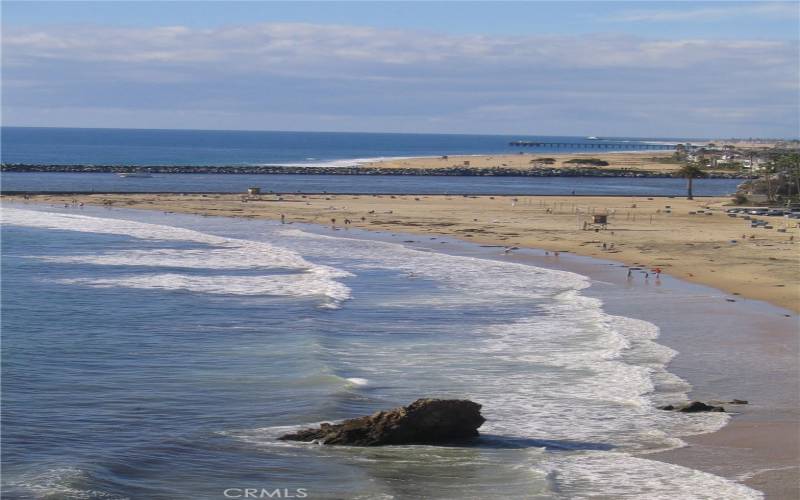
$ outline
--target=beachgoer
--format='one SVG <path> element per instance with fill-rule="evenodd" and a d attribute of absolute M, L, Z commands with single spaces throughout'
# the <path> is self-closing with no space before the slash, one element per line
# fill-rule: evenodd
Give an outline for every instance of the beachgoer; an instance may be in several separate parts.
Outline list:
<path fill-rule="evenodd" d="M 661 268 L 657 267 L 655 268 L 656 278 L 660 278 L 661 270 Z"/>
<path fill-rule="evenodd" d="M 285 214 L 281 214 L 281 224 L 285 224 Z"/>
<path fill-rule="evenodd" d="M 627 273 L 627 277 L 628 279 L 632 279 L 632 272 L 631 268 L 628 268 Z"/>
<path fill-rule="evenodd" d="M 604 242 L 603 241 L 602 248 L 604 250 L 608 249 L 607 248 L 607 244 Z"/>

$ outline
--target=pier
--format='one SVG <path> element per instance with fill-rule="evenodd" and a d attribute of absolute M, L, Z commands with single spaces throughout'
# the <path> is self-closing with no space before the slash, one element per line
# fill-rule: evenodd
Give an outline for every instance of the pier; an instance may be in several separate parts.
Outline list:
<path fill-rule="evenodd" d="M 531 147 L 570 148 L 601 149 L 612 149 L 623 150 L 627 149 L 636 150 L 670 150 L 675 149 L 676 145 L 672 144 L 655 144 L 618 142 L 604 141 L 603 140 L 590 142 L 552 142 L 530 141 L 513 141 L 509 142 L 509 146 L 516 147 Z"/>

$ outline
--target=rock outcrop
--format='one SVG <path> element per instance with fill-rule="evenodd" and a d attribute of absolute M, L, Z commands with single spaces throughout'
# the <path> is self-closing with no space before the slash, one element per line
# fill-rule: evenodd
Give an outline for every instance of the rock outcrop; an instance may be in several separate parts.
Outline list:
<path fill-rule="evenodd" d="M 724 407 L 710 405 L 697 401 L 693 401 L 685 404 L 660 406 L 659 409 L 673 411 L 688 413 L 703 412 L 725 412 Z"/>
<path fill-rule="evenodd" d="M 281 436 L 279 440 L 305 441 L 331 445 L 372 446 L 411 444 L 439 444 L 458 441 L 478 436 L 478 428 L 486 421 L 480 413 L 481 405 L 467 400 L 420 399 L 407 406 L 379 412 L 372 415 L 346 420 L 339 424 L 324 423 L 318 428 L 310 428 Z"/>

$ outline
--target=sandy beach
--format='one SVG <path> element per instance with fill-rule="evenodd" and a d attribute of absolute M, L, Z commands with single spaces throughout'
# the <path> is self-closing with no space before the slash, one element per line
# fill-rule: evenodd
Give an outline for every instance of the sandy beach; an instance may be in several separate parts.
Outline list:
<path fill-rule="evenodd" d="M 628 170 L 634 172 L 666 173 L 671 174 L 680 169 L 684 163 L 674 160 L 674 150 L 618 151 L 599 149 L 592 151 L 590 147 L 587 151 L 564 153 L 536 152 L 523 150 L 516 154 L 454 156 L 387 159 L 367 163 L 372 167 L 392 169 L 426 169 L 451 167 L 456 168 L 507 168 L 524 170 L 531 169 L 568 169 L 577 167 L 613 170 Z M 696 145 L 717 144 L 729 144 L 741 149 L 757 149 L 775 147 L 777 143 L 773 141 L 763 142 L 717 140 L 706 143 L 695 143 Z M 606 161 L 608 166 L 593 166 L 572 161 L 594 159 Z M 708 171 L 726 172 L 712 167 Z"/>
<path fill-rule="evenodd" d="M 748 221 L 724 214 L 728 198 L 697 198 L 692 201 L 680 198 L 538 196 L 512 198 L 499 196 L 329 195 L 263 195 L 251 197 L 229 194 L 212 195 L 146 194 L 97 194 L 80 196 L 44 195 L 33 196 L 30 201 L 58 205 L 78 203 L 206 215 L 257 218 L 321 224 L 344 229 L 351 227 L 418 234 L 434 238 L 438 235 L 448 235 L 480 244 L 524 247 L 609 259 L 652 272 L 657 268 L 668 274 L 691 282 L 705 284 L 725 291 L 731 304 L 746 299 L 762 300 L 796 312 L 800 310 L 800 254 L 797 248 L 800 231 L 797 220 L 770 216 L 771 229 L 751 229 Z M 592 225 L 592 214 L 609 214 L 606 228 Z M 18 201 L 22 198 L 7 196 L 3 198 Z"/>
<path fill-rule="evenodd" d="M 672 173 L 680 168 L 682 164 L 673 160 L 672 151 L 618 152 L 610 152 L 599 150 L 594 152 L 564 153 L 535 153 L 524 151 L 518 154 L 462 156 L 394 159 L 390 159 L 367 163 L 371 167 L 393 169 L 424 169 L 453 167 L 486 168 L 498 167 L 524 170 L 533 169 L 547 169 L 594 168 L 600 170 L 627 170 L 635 172 L 647 172 Z M 586 160 L 595 159 L 608 162 L 608 166 L 595 166 L 569 162 L 573 160 Z"/>

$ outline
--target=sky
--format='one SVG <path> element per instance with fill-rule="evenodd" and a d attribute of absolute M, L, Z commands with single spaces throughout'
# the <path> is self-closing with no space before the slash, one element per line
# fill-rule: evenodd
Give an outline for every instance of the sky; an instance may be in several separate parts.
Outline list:
<path fill-rule="evenodd" d="M 800 129 L 800 2 L 365 2 L 313 2 L 109 1 L 2 1 L 2 125 L 29 126 L 458 133 L 664 137 L 799 137 Z"/>

